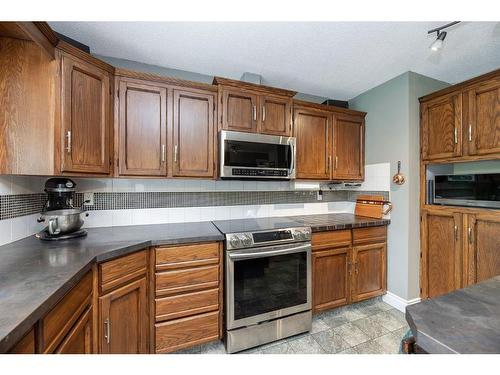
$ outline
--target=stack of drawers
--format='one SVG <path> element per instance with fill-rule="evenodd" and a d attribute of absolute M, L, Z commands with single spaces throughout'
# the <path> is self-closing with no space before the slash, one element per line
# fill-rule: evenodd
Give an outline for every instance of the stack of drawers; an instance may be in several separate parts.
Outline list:
<path fill-rule="evenodd" d="M 222 288 L 222 265 L 221 258 L 222 248 L 220 243 L 204 243 L 200 244 L 166 247 L 156 247 L 155 252 L 155 339 L 156 353 L 167 353 L 199 344 L 219 339 L 221 330 Z"/>

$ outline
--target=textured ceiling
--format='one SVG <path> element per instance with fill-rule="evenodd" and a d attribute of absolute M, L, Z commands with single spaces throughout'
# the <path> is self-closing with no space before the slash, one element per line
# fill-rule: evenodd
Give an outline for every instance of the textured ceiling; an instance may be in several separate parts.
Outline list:
<path fill-rule="evenodd" d="M 378 22 L 272 23 L 114 22 L 50 22 L 55 30 L 90 46 L 92 53 L 205 74 L 239 79 L 244 72 L 261 74 L 266 85 L 292 89 L 300 92 L 339 99 L 349 99 L 394 77 L 409 70 L 451 83 L 455 83 L 495 69 L 500 68 L 500 22 L 464 22 L 450 28 L 443 49 L 437 53 L 428 48 L 436 36 L 427 35 L 427 30 L 448 22 Z"/>

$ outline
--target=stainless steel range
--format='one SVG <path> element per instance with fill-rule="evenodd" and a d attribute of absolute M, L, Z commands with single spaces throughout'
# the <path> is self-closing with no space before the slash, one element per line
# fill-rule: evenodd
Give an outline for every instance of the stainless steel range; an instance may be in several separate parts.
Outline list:
<path fill-rule="evenodd" d="M 285 219 L 275 218 L 273 219 L 239 220 L 215 222 L 215 224 L 225 235 L 225 345 L 228 352 L 233 353 L 310 330 L 312 325 L 311 310 L 311 229 Z"/>

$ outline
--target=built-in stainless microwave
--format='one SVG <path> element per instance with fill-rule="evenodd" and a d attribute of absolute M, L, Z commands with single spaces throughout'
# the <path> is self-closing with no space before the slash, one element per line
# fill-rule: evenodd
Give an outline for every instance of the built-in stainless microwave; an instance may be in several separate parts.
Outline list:
<path fill-rule="evenodd" d="M 229 131 L 221 131 L 219 144 L 220 150 L 220 177 L 224 179 L 230 178 L 235 179 L 278 179 L 287 180 L 295 178 L 295 137 L 288 137 L 239 132 Z"/>
<path fill-rule="evenodd" d="M 431 199 L 430 203 L 442 205 L 465 206 L 495 208 L 500 208 L 500 172 L 493 174 L 477 174 L 455 175 L 436 175 L 428 187 L 428 195 Z"/>

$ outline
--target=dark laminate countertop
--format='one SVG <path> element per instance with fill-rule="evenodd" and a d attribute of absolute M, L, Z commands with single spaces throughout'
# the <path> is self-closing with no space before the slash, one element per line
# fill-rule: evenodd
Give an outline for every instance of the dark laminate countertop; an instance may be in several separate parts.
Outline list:
<path fill-rule="evenodd" d="M 309 226 L 312 228 L 312 232 L 316 232 L 366 227 L 386 225 L 390 224 L 390 220 L 386 219 L 377 219 L 366 217 L 358 216 L 348 213 L 340 213 L 336 214 L 309 215 L 299 216 L 293 216 L 288 218 L 299 224 L 305 226 Z"/>
<path fill-rule="evenodd" d="M 500 275 L 486 281 L 431 299 L 407 307 L 406 318 L 416 339 L 417 344 L 428 353 L 500 353 Z"/>
<path fill-rule="evenodd" d="M 220 241 L 224 238 L 211 222 L 168 224 L 92 228 L 88 229 L 88 237 L 65 241 L 43 242 L 33 236 L 0 247 L 0 353 L 4 352 L 22 337 L 38 319 L 45 315 L 60 298 L 76 284 L 79 280 L 91 267 L 94 262 L 100 262 L 151 246 L 157 245 L 209 241 Z"/>
<path fill-rule="evenodd" d="M 43 242 L 32 236 L 0 247 L 0 353 L 4 352 L 15 343 L 71 289 L 91 267 L 93 263 L 105 261 L 151 246 L 210 241 L 222 241 L 224 237 L 212 222 L 196 222 L 188 223 L 90 228 L 88 236 L 83 238 L 57 242 Z M 245 228 L 249 230 L 264 229 L 271 224 L 275 227 L 311 226 L 313 232 L 382 225 L 387 225 L 390 221 L 358 217 L 352 214 L 327 214 L 272 218 L 233 220 L 214 223 L 230 228 Z"/>

